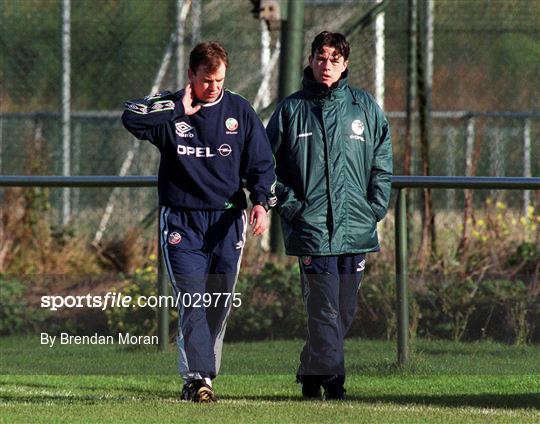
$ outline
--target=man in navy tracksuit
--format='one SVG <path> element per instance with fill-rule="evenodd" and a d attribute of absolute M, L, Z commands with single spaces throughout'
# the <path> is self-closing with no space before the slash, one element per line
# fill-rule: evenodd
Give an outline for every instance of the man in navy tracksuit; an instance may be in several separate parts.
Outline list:
<path fill-rule="evenodd" d="M 223 88 L 228 61 L 227 51 L 218 43 L 201 43 L 191 51 L 188 74 L 189 84 L 177 93 L 167 92 L 128 102 L 122 118 L 125 127 L 138 138 L 148 140 L 160 150 L 161 156 L 158 181 L 158 187 L 161 210 L 161 245 L 176 297 L 180 294 L 178 347 L 179 351 L 179 370 L 184 382 L 182 399 L 198 402 L 215 402 L 212 380 L 218 373 L 226 321 L 232 305 L 238 306 L 239 300 L 233 296 L 244 244 L 247 220 L 244 210 L 247 206 L 243 185 L 244 180 L 253 206 L 249 219 L 254 235 L 261 235 L 268 227 L 267 211 L 276 202 L 273 193 L 275 181 L 274 163 L 270 146 L 263 126 L 255 112 L 244 98 Z"/>

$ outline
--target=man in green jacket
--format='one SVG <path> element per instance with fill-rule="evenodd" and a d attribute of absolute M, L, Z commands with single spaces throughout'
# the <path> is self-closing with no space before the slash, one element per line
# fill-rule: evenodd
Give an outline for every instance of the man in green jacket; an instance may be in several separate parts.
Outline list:
<path fill-rule="evenodd" d="M 308 316 L 308 336 L 300 358 L 297 380 L 302 386 L 303 397 L 320 398 L 323 387 L 325 399 L 344 399 L 345 372 L 343 342 L 354 316 L 357 302 L 356 298 L 365 265 L 365 253 L 379 250 L 377 223 L 386 215 L 391 189 L 392 163 L 392 148 L 388 121 L 370 93 L 348 86 L 347 68 L 350 46 L 343 35 L 324 31 L 315 37 L 304 73 L 302 90 L 291 95 L 279 104 L 268 125 L 267 130 L 276 160 L 278 211 L 280 213 L 287 255 L 299 256 L 303 296 Z"/>

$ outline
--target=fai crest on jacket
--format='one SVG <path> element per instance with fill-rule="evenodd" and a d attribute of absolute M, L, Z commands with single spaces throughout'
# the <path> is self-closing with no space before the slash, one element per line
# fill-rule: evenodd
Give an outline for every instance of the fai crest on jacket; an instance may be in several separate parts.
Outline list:
<path fill-rule="evenodd" d="M 364 141 L 363 132 L 364 134 L 365 127 L 364 123 L 360 120 L 354 120 L 351 125 L 351 129 L 354 134 L 350 135 L 351 140 L 352 139 Z"/>
<path fill-rule="evenodd" d="M 364 123 L 360 120 L 354 120 L 351 126 L 354 133 L 358 135 L 362 135 L 364 131 Z"/>
<path fill-rule="evenodd" d="M 238 126 L 239 126 L 238 122 L 235 118 L 231 117 L 230 117 L 226 119 L 225 124 L 225 125 L 227 129 L 226 134 L 237 134 Z"/>

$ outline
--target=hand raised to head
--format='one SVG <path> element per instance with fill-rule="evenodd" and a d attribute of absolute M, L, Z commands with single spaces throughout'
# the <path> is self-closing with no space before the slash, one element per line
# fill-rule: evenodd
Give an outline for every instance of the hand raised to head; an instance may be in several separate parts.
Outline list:
<path fill-rule="evenodd" d="M 190 83 L 188 83 L 185 88 L 185 92 L 184 95 L 182 99 L 182 103 L 184 108 L 184 111 L 186 115 L 192 115 L 199 111 L 200 110 L 202 106 L 200 105 L 193 105 L 194 99 L 193 91 Z"/>

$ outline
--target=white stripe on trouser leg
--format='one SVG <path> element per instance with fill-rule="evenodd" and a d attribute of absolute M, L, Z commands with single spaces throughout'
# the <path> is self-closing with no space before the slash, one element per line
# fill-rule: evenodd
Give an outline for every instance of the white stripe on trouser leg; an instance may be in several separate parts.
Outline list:
<path fill-rule="evenodd" d="M 218 374 L 220 368 L 223 344 L 224 335 L 225 335 L 226 324 L 232 308 L 232 298 L 234 297 L 235 289 L 237 282 L 246 238 L 247 222 L 247 216 L 245 210 L 242 213 L 242 223 L 243 227 L 242 232 L 242 247 L 239 254 L 233 286 L 231 290 L 232 295 L 229 299 L 229 307 L 227 311 L 220 330 L 216 339 L 214 346 L 215 365 L 216 375 Z"/>
<path fill-rule="evenodd" d="M 160 222 L 161 247 L 164 260 L 169 277 L 172 283 L 174 298 L 178 299 L 179 295 L 167 248 L 168 230 L 167 218 L 170 212 L 170 208 L 166 207 L 161 207 Z M 189 367 L 184 342 L 184 336 L 182 332 L 182 322 L 184 314 L 184 308 L 181 301 L 178 306 L 178 334 L 176 340 L 176 342 L 179 354 L 178 359 L 178 366 L 179 372 L 182 378 L 187 381 L 189 378 L 193 378 L 191 373 L 189 373 Z"/>

